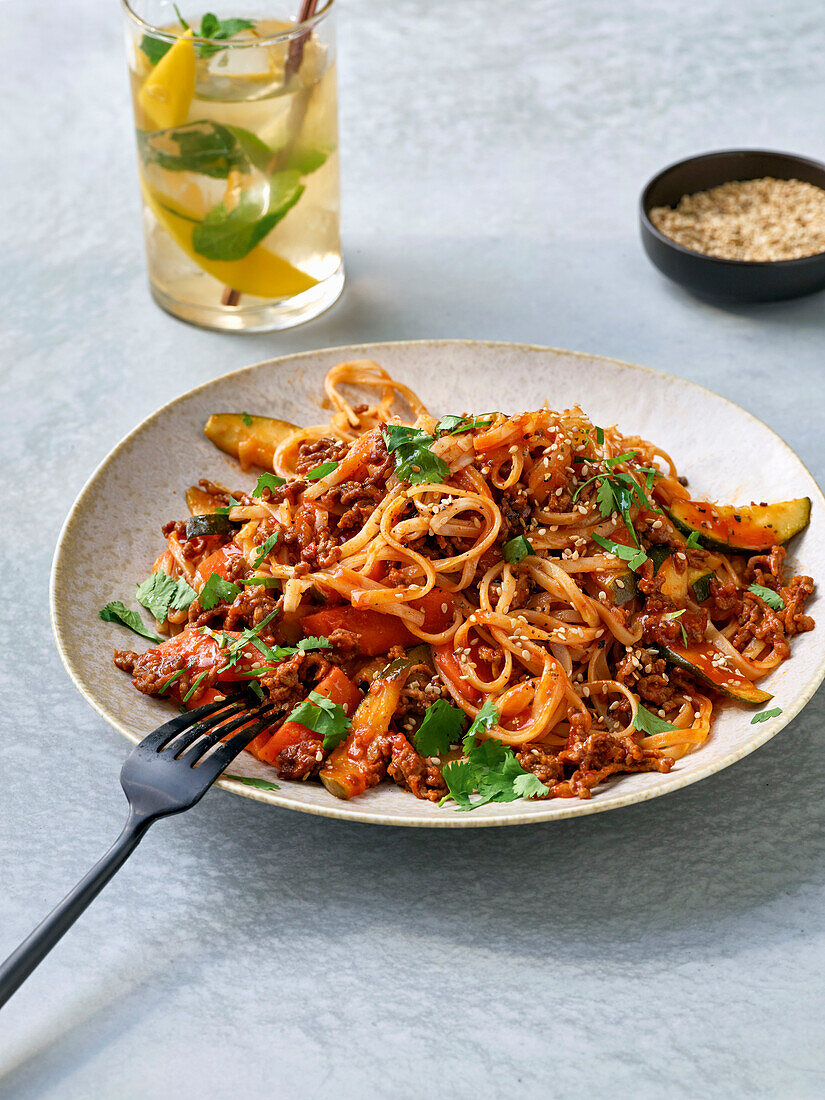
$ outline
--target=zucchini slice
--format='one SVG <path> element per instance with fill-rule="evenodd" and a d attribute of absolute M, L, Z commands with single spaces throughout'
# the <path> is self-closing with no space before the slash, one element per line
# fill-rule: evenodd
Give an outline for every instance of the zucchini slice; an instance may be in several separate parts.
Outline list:
<path fill-rule="evenodd" d="M 241 413 L 218 413 L 210 416 L 203 431 L 213 444 L 226 453 L 238 459 L 244 469 L 255 464 L 271 471 L 274 450 L 284 440 L 299 429 L 291 423 L 272 418 Z"/>
<path fill-rule="evenodd" d="M 722 694 L 730 698 L 749 703 L 765 703 L 771 699 L 772 695 L 760 689 L 737 670 L 727 667 L 721 669 L 712 664 L 712 658 L 719 656 L 720 651 L 708 642 L 689 648 L 677 645 L 659 646 L 660 654 L 670 663 L 693 673 L 698 680 L 713 687 Z"/>
<path fill-rule="evenodd" d="M 612 596 L 614 605 L 620 607 L 634 599 L 637 594 L 635 574 L 632 571 L 628 570 L 611 580 L 609 586 Z"/>
<path fill-rule="evenodd" d="M 669 507 L 670 516 L 678 527 L 688 533 L 695 532 L 700 535 L 705 546 L 712 549 L 735 550 L 754 552 L 770 550 L 772 546 L 786 542 L 805 527 L 809 523 L 811 502 L 809 497 L 770 504 L 751 504 L 739 508 L 689 500 L 676 500 Z"/>
<path fill-rule="evenodd" d="M 230 530 L 230 524 L 227 514 L 198 514 L 190 517 L 186 522 L 186 539 L 209 535 L 224 534 Z"/>
<path fill-rule="evenodd" d="M 710 578 L 714 575 L 713 570 L 705 567 L 695 567 L 689 566 L 680 572 L 677 568 L 672 555 L 665 558 L 656 571 L 657 576 L 662 577 L 661 592 L 680 606 L 684 606 L 688 595 L 688 589 L 692 589 L 693 598 L 700 604 L 710 596 Z"/>

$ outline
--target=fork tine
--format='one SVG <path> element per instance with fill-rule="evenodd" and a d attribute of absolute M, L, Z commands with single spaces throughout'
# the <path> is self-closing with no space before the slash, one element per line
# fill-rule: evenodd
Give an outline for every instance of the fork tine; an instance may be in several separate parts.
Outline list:
<path fill-rule="evenodd" d="M 201 720 L 223 708 L 227 709 L 228 714 L 237 711 L 238 700 L 226 699 L 216 701 L 194 709 L 167 722 L 146 736 L 139 744 L 138 748 L 159 751 L 180 733 Z"/>
<path fill-rule="evenodd" d="M 216 726 L 211 726 L 206 737 L 194 744 L 184 753 L 176 754 L 176 758 L 186 765 L 193 766 L 220 740 L 258 718 L 262 721 L 261 729 L 277 715 L 278 708 L 268 703 L 251 711 L 246 711 L 229 722 Z"/>
<path fill-rule="evenodd" d="M 247 712 L 244 708 L 246 701 L 238 700 L 234 706 L 211 716 L 176 737 L 165 746 L 165 751 L 176 759 L 181 757 L 186 749 L 197 742 L 203 736 L 218 731 L 224 727 L 220 724 L 236 716 L 245 716 Z"/>
<path fill-rule="evenodd" d="M 273 716 L 269 715 L 236 735 L 220 745 L 197 769 L 197 773 L 208 772 L 211 782 L 220 774 L 251 741 L 259 733 L 271 722 Z"/>

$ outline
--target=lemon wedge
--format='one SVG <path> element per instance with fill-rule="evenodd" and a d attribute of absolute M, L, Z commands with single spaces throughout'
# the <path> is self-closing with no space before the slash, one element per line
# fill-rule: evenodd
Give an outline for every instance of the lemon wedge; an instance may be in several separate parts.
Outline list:
<path fill-rule="evenodd" d="M 242 259 L 231 261 L 210 260 L 195 251 L 192 244 L 192 232 L 195 224 L 201 220 L 195 211 L 154 188 L 141 176 L 141 188 L 146 202 L 158 220 L 167 230 L 172 238 L 200 268 L 224 284 L 242 293 L 265 298 L 291 297 L 317 285 L 317 280 L 292 265 L 286 260 L 259 244 Z"/>
<path fill-rule="evenodd" d="M 160 60 L 145 79 L 138 95 L 138 102 L 147 124 L 147 129 L 162 130 L 180 126 L 186 121 L 194 94 L 196 77 L 196 56 L 191 27 L 175 43 Z"/>

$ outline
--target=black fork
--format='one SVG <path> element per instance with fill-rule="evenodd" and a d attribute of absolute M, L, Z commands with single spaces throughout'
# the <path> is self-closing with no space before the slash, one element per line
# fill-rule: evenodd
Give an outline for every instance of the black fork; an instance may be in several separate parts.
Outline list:
<path fill-rule="evenodd" d="M 0 1007 L 5 1003 L 93 900 L 136 847 L 151 824 L 158 818 L 182 812 L 195 805 L 228 765 L 274 717 L 276 709 L 267 703 L 248 711 L 248 699 L 244 697 L 210 703 L 169 721 L 142 740 L 127 758 L 121 770 L 121 783 L 130 807 L 127 822 L 115 843 L 79 883 L 8 958 L 0 967 Z"/>

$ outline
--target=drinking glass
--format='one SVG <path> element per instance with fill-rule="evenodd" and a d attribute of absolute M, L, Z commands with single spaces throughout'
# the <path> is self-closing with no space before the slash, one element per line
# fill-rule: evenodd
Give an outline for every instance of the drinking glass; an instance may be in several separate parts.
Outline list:
<path fill-rule="evenodd" d="M 319 315 L 340 296 L 344 280 L 339 228 L 339 185 L 334 0 L 304 0 L 290 16 L 289 1 L 269 3 L 203 12 L 183 0 L 177 5 L 161 0 L 122 0 L 137 140 L 139 177 L 150 288 L 157 302 L 175 316 L 207 328 L 238 331 L 285 329 Z"/>

